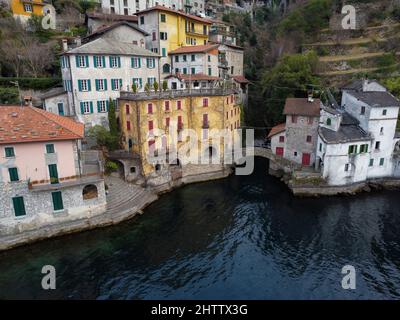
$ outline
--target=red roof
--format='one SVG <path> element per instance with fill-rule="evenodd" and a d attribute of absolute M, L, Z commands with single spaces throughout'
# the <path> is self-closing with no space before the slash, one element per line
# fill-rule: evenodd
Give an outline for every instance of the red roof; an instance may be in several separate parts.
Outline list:
<path fill-rule="evenodd" d="M 204 45 L 188 46 L 183 46 L 174 50 L 168 53 L 171 54 L 192 53 L 205 52 L 207 52 L 213 49 L 215 49 L 220 45 L 212 44 L 208 44 Z"/>
<path fill-rule="evenodd" d="M 158 5 L 155 6 L 136 13 L 136 15 L 140 15 L 140 14 L 152 11 L 157 10 L 168 12 L 180 15 L 186 17 L 191 18 L 189 19 L 195 20 L 208 24 L 212 24 L 212 21 L 207 19 L 202 18 L 197 16 L 185 13 L 183 11 L 179 11 L 162 6 Z"/>
<path fill-rule="evenodd" d="M 237 82 L 240 83 L 249 83 L 249 79 L 248 81 L 243 75 L 238 75 L 236 76 L 231 77 Z"/>
<path fill-rule="evenodd" d="M 269 133 L 267 138 L 269 138 L 275 135 L 284 131 L 285 131 L 285 123 L 283 123 L 278 125 L 277 125 L 271 129 L 271 131 Z"/>
<path fill-rule="evenodd" d="M 76 122 L 66 117 L 60 116 L 37 108 L 25 106 L 0 106 L 0 144 L 20 143 L 27 142 L 45 141 L 70 140 L 80 139 L 84 137 L 84 124 Z"/>
<path fill-rule="evenodd" d="M 315 99 L 311 102 L 306 98 L 287 98 L 286 101 L 283 114 L 288 115 L 296 115 L 309 116 L 318 117 L 320 114 L 320 103 L 321 105 L 320 99 Z"/>

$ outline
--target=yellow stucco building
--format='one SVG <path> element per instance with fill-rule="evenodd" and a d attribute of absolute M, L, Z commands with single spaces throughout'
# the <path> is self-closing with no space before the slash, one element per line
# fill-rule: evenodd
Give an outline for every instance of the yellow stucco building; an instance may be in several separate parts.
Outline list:
<path fill-rule="evenodd" d="M 14 17 L 20 19 L 22 23 L 25 23 L 32 15 L 33 14 L 39 16 L 43 16 L 44 14 L 43 9 L 46 4 L 41 0 L 11 0 L 11 8 Z"/>
<path fill-rule="evenodd" d="M 170 64 L 169 60 L 168 53 L 182 46 L 201 45 L 207 44 L 209 39 L 209 32 L 212 21 L 210 20 L 161 6 L 156 6 L 137 13 L 139 27 L 147 31 L 150 35 L 147 40 L 146 47 L 153 51 L 161 55 L 161 67 L 164 73 L 169 73 L 166 64 Z"/>
<path fill-rule="evenodd" d="M 213 171 L 218 172 L 225 169 L 224 154 L 227 140 L 213 138 L 213 129 L 221 130 L 226 129 L 225 133 L 234 136 L 240 126 L 240 98 L 233 90 L 218 88 L 196 90 L 180 90 L 146 94 L 142 93 L 136 94 L 129 92 L 122 92 L 118 103 L 120 112 L 119 116 L 125 150 L 137 155 L 141 163 L 141 174 L 148 180 L 169 181 L 177 177 L 181 179 L 193 175 L 207 174 Z M 189 151 L 182 154 L 184 145 L 188 146 L 188 132 L 184 129 L 192 129 L 196 135 L 194 144 L 190 147 L 191 156 L 200 160 L 201 156 L 208 164 L 188 163 L 187 159 L 178 159 L 184 154 L 188 157 Z M 166 163 L 150 157 L 154 155 L 159 156 L 170 150 L 169 158 Z"/>

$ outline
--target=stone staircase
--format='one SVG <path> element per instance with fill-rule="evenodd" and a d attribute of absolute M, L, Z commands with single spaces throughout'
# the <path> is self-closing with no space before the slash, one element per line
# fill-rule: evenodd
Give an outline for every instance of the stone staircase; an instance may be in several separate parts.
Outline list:
<path fill-rule="evenodd" d="M 157 195 L 150 190 L 137 185 L 128 183 L 117 177 L 109 176 L 105 178 L 105 182 L 108 187 L 107 197 L 107 214 L 110 214 L 114 216 L 124 215 L 127 211 L 138 212 L 140 213 L 142 208 L 143 208 L 158 198 Z"/>

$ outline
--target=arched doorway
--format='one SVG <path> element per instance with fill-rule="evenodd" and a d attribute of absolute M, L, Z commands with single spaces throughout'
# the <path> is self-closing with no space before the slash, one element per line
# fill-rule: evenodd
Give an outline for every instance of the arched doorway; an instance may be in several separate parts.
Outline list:
<path fill-rule="evenodd" d="M 162 69 L 163 71 L 163 73 L 170 73 L 170 68 L 171 70 L 170 66 L 171 65 L 167 63 L 165 64 L 164 64 Z"/>
<path fill-rule="evenodd" d="M 98 198 L 98 190 L 96 186 L 92 184 L 88 185 L 87 185 L 84 187 L 82 192 L 83 200 L 86 200 Z"/>

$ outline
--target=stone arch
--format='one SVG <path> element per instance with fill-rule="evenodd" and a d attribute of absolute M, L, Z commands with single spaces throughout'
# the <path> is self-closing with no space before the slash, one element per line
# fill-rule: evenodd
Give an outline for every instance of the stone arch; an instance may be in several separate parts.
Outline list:
<path fill-rule="evenodd" d="M 170 65 L 171 64 L 165 63 L 162 68 L 164 74 L 165 73 L 170 73 L 171 68 Z"/>
<path fill-rule="evenodd" d="M 84 187 L 82 191 L 83 200 L 86 200 L 98 198 L 98 190 L 96 186 L 92 184 L 89 184 Z"/>

